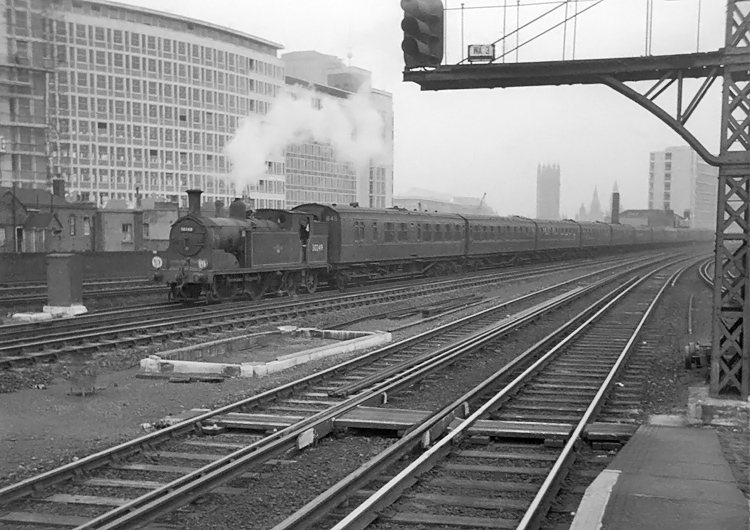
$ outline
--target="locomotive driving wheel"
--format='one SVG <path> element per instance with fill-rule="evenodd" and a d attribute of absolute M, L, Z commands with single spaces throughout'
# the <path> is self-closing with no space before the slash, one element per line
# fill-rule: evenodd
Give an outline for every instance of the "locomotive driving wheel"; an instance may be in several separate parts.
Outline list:
<path fill-rule="evenodd" d="M 296 294 L 301 280 L 299 273 L 287 271 L 284 274 L 282 281 L 282 285 L 281 289 L 290 295 Z"/>
<path fill-rule="evenodd" d="M 264 281 L 257 280 L 244 281 L 244 289 L 252 301 L 258 300 L 262 298 L 266 291 L 266 285 Z"/>
<path fill-rule="evenodd" d="M 228 279 L 222 278 L 217 280 L 215 287 L 215 294 L 217 299 L 222 302 L 230 301 L 234 299 L 237 295 L 239 291 L 237 284 L 229 281 Z"/>
<path fill-rule="evenodd" d="M 316 272 L 312 271 L 306 271 L 304 278 L 304 287 L 306 291 L 310 294 L 312 294 L 316 292 L 318 284 L 318 276 Z"/>
<path fill-rule="evenodd" d="M 335 282 L 337 289 L 341 292 L 345 292 L 349 283 L 349 279 L 347 273 L 339 272 L 335 277 Z"/>

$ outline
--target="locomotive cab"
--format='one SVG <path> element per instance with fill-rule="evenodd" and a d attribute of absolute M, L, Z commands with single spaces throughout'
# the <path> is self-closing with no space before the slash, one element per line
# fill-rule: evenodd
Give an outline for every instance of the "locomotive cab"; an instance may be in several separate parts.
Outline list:
<path fill-rule="evenodd" d="M 257 266 L 282 266 L 289 268 L 325 267 L 327 262 L 328 230 L 327 224 L 316 221 L 312 214 L 285 210 L 267 209 L 261 209 L 256 211 L 254 215 L 256 219 L 265 220 L 275 225 L 277 230 L 270 232 L 254 232 L 250 238 L 246 239 L 246 251 L 251 263 Z"/>

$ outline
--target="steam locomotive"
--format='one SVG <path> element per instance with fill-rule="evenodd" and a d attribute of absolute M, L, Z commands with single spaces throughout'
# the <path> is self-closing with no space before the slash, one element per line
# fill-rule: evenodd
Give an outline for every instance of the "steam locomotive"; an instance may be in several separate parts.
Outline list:
<path fill-rule="evenodd" d="M 603 250 L 630 250 L 713 240 L 710 232 L 685 229 L 637 227 L 613 224 L 534 220 L 521 217 L 504 217 L 417 212 L 398 208 L 376 209 L 337 205 L 304 204 L 290 210 L 264 209 L 248 212 L 243 200 L 237 199 L 229 205 L 229 217 L 206 217 L 201 212 L 201 190 L 188 190 L 189 212 L 172 225 L 168 250 L 152 257 L 155 281 L 168 284 L 173 299 L 230 300 L 244 294 L 255 300 L 267 293 L 315 292 L 321 283 L 333 284 L 340 289 L 377 279 L 441 274 L 501 265 L 535 258 L 552 259 L 594 254 Z"/>

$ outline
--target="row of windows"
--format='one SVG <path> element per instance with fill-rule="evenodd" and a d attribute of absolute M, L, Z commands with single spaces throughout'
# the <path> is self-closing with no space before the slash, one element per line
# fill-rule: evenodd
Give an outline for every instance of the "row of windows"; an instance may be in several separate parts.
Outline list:
<path fill-rule="evenodd" d="M 195 125 L 214 127 L 224 127 L 225 123 L 233 128 L 234 124 L 251 112 L 266 114 L 270 107 L 270 103 L 249 98 L 237 98 L 228 107 L 229 111 L 240 115 L 217 113 L 191 108 L 163 105 L 154 103 L 150 104 L 109 98 L 98 98 L 86 96 L 77 96 L 60 95 L 50 98 L 50 106 L 54 114 L 55 109 L 64 115 L 73 110 L 79 113 L 96 113 L 100 116 L 105 116 L 125 120 L 144 118 L 158 119 L 172 121 L 186 127 L 191 123 Z M 29 100 L 11 98 L 19 103 L 29 104 Z M 209 91 L 202 91 L 209 95 Z"/>
<path fill-rule="evenodd" d="M 463 241 L 465 233 L 465 225 L 419 223 L 400 223 L 384 222 L 383 227 L 384 242 L 408 241 L 408 235 L 410 231 L 416 234 L 416 241 Z M 528 237 L 533 235 L 534 231 L 531 227 L 517 226 L 495 226 L 473 225 L 470 227 L 472 240 L 494 240 L 506 238 L 503 234 L 509 235 L 513 233 L 516 237 L 522 234 Z M 354 241 L 363 241 L 365 237 L 365 221 L 354 221 Z M 542 228 L 543 234 L 567 234 L 574 235 L 573 231 L 568 229 Z M 370 221 L 374 241 L 378 240 L 379 227 L 380 223 L 376 221 Z"/>
<path fill-rule="evenodd" d="M 291 169 L 308 171 L 306 172 L 315 171 L 329 174 L 331 173 L 349 175 L 355 175 L 354 170 L 351 164 L 342 162 L 338 162 L 334 160 L 328 161 L 324 161 L 301 159 L 296 156 L 289 156 L 287 153 L 287 166 Z"/>
<path fill-rule="evenodd" d="M 304 144 L 293 144 L 288 146 L 286 150 L 287 154 L 292 154 L 308 156 L 321 157 L 325 159 L 335 159 L 335 155 L 332 146 L 315 143 L 306 143 Z"/>
<path fill-rule="evenodd" d="M 183 41 L 115 29 L 56 21 L 55 27 L 56 41 L 62 43 L 66 42 L 92 46 L 127 50 L 131 53 L 140 53 L 170 57 L 195 64 L 215 65 L 221 68 L 237 70 L 241 73 L 256 72 L 262 75 L 283 80 L 284 74 L 283 67 L 255 59 L 254 58 Z M 15 11 L 15 27 L 19 29 L 26 28 L 26 13 L 22 11 Z"/>
<path fill-rule="evenodd" d="M 172 187 L 178 185 L 186 190 L 190 187 L 213 188 L 215 184 L 222 192 L 225 188 L 234 194 L 234 186 L 226 183 L 224 178 L 207 175 L 201 175 L 191 176 L 169 172 L 144 172 L 136 170 L 114 170 L 80 167 L 73 167 L 71 175 L 66 175 L 66 181 L 73 185 L 82 185 L 88 183 L 114 186 L 118 185 L 137 186 L 148 184 L 154 187 L 159 186 L 167 186 Z"/>
<path fill-rule="evenodd" d="M 107 164 L 111 162 L 131 162 L 140 164 L 145 162 L 167 166 L 174 166 L 215 167 L 222 170 L 230 165 L 224 156 L 218 155 L 159 149 L 149 149 L 82 144 L 70 144 L 60 143 L 58 152 L 53 152 L 53 158 L 57 158 L 57 155 L 64 158 L 69 158 L 74 162 L 79 160 Z"/>
<path fill-rule="evenodd" d="M 286 197 L 291 206 L 305 203 L 314 202 L 328 204 L 344 204 L 355 201 L 356 197 L 352 194 L 340 193 L 335 190 L 330 189 L 324 190 L 303 190 L 288 188 L 286 193 Z"/>
<path fill-rule="evenodd" d="M 112 75 L 78 72 L 58 71 L 56 78 L 58 87 L 67 90 L 71 84 L 74 91 L 83 92 L 89 89 L 116 91 L 132 97 L 140 97 L 144 94 L 169 98 L 176 97 L 187 100 L 189 98 L 196 102 L 224 105 L 224 100 L 232 102 L 231 97 L 236 95 L 226 92 L 236 92 L 242 95 L 255 93 L 275 98 L 282 89 L 281 85 L 241 78 L 236 82 L 233 74 L 224 75 L 221 71 L 212 75 L 210 70 L 202 74 L 197 69 L 192 77 L 193 81 L 205 85 L 200 89 L 211 93 L 206 96 L 199 96 L 197 91 L 199 88 L 188 82 L 187 76 L 180 75 L 183 84 L 163 82 L 165 78 L 169 80 L 172 75 L 171 69 L 166 72 L 160 68 L 152 72 L 154 80 L 135 78 L 131 75 Z M 51 80 L 51 88 L 55 87 Z M 191 96 L 191 86 L 193 91 Z"/>
<path fill-rule="evenodd" d="M 301 174 L 290 169 L 287 180 L 290 186 L 320 188 L 335 188 L 339 190 L 356 190 L 356 178 L 339 178 L 329 175 L 322 176 L 306 174 Z M 289 167 L 287 162 L 287 168 Z"/>
<path fill-rule="evenodd" d="M 209 132 L 192 131 L 154 126 L 129 125 L 98 121 L 58 119 L 56 133 L 65 139 L 73 136 L 86 137 L 96 134 L 98 142 L 111 142 L 117 139 L 138 143 L 146 139 L 161 146 L 165 143 L 179 142 L 181 144 L 192 144 L 189 146 L 197 149 L 203 147 L 207 150 L 220 152 L 232 137 L 228 134 L 217 134 Z"/>

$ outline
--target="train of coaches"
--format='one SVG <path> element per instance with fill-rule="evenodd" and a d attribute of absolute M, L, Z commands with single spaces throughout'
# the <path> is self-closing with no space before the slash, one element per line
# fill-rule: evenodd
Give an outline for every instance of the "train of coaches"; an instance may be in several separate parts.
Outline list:
<path fill-rule="evenodd" d="M 341 288 L 378 279 L 422 275 L 438 275 L 526 260 L 563 258 L 612 250 L 625 250 L 712 241 L 711 232 L 685 229 L 637 227 L 615 224 L 533 220 L 529 218 L 447 214 L 410 211 L 398 208 L 376 209 L 337 205 L 305 204 L 289 210 L 261 209 L 250 213 L 239 198 L 229 206 L 229 217 L 206 217 L 200 211 L 200 190 L 188 192 L 189 212 L 172 225 L 168 249 L 153 256 L 154 280 L 169 284 L 171 296 L 176 299 L 208 299 L 229 300 L 243 294 L 255 300 L 267 293 L 315 292 L 322 282 Z"/>

